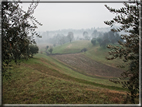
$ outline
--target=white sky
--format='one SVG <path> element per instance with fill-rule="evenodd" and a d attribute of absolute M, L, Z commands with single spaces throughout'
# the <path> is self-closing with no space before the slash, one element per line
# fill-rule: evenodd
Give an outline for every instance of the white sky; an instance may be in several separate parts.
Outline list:
<path fill-rule="evenodd" d="M 39 22 L 43 24 L 43 26 L 38 26 L 37 31 L 48 31 L 53 30 L 70 29 L 68 28 L 77 29 L 83 29 L 95 27 L 95 28 L 100 27 L 110 27 L 106 25 L 105 26 L 104 21 L 108 21 L 112 19 L 115 15 L 116 14 L 110 13 L 104 5 L 106 4 L 111 7 L 116 8 L 120 8 L 125 6 L 121 3 L 39 3 L 33 15 Z M 29 6 L 29 4 L 27 3 L 23 3 L 22 5 L 24 10 L 27 10 Z"/>

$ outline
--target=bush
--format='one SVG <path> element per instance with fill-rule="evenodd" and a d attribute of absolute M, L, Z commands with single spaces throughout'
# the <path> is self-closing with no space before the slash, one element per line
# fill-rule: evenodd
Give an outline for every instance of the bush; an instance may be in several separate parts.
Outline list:
<path fill-rule="evenodd" d="M 80 51 L 82 52 L 86 52 L 87 50 L 88 49 L 84 48 Z"/>
<path fill-rule="evenodd" d="M 52 54 L 53 48 L 50 48 L 49 50 L 50 54 Z"/>
<path fill-rule="evenodd" d="M 39 49 L 37 45 L 29 45 L 29 56 L 30 54 L 32 58 L 34 56 L 32 55 L 38 53 Z"/>
<path fill-rule="evenodd" d="M 96 43 L 96 39 L 94 37 L 91 41 L 91 42 L 95 47 Z"/>

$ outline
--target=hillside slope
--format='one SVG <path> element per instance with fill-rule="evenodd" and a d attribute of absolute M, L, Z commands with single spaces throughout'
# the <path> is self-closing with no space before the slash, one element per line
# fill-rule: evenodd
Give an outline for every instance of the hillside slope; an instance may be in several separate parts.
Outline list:
<path fill-rule="evenodd" d="M 67 43 L 63 45 L 59 46 L 53 48 L 53 53 L 63 53 L 61 54 L 68 53 L 76 53 L 80 52 L 83 48 L 85 48 L 89 49 L 91 46 L 90 41 L 86 40 L 81 40 L 79 41 L 74 41 L 70 43 Z"/>
<path fill-rule="evenodd" d="M 20 66 L 13 64 L 13 69 L 11 69 L 11 79 L 7 80 L 3 76 L 3 103 L 6 104 L 122 104 L 125 98 L 126 98 L 126 94 L 127 90 L 123 88 L 120 84 L 116 84 L 109 81 L 109 79 L 102 76 L 101 77 L 95 74 L 100 73 L 95 71 L 94 77 L 83 72 L 88 71 L 88 74 L 92 70 L 100 69 L 104 69 L 103 73 L 105 73 L 106 65 L 108 65 L 115 68 L 120 61 L 121 60 L 116 60 L 109 63 L 107 61 L 105 58 L 108 50 L 101 48 L 98 46 L 94 46 L 88 41 L 74 41 L 76 42 L 69 43 L 53 48 L 54 53 L 62 53 L 63 57 L 62 58 L 57 55 L 51 55 L 47 56 L 45 53 L 41 54 L 39 53 L 34 56 L 34 58 L 27 60 L 29 61 L 22 60 Z M 74 53 L 79 52 L 83 48 L 87 48 L 88 51 L 80 53 L 74 54 L 63 54 L 66 53 Z M 78 65 L 76 65 L 81 63 L 86 64 L 81 67 Z M 76 63 L 71 64 L 74 60 Z M 68 58 L 70 61 L 68 64 Z M 100 67 L 101 64 L 104 67 Z M 82 62 L 77 63 L 81 60 Z M 94 65 L 97 63 L 98 65 Z M 92 67 L 91 69 L 88 67 Z M 85 71 L 81 72 L 80 71 Z M 137 101 L 138 103 L 138 98 Z"/>
<path fill-rule="evenodd" d="M 118 68 L 117 66 L 123 65 L 127 67 L 125 68 L 119 68 L 122 69 L 126 70 L 128 68 L 127 63 L 125 63 L 122 61 L 123 60 L 118 58 L 114 60 L 107 60 L 106 58 L 108 55 L 109 49 L 105 48 L 105 49 L 101 47 L 97 44 L 98 45 L 94 46 L 91 44 L 91 41 L 85 40 L 79 40 L 81 41 L 76 41 L 69 43 L 63 44 L 65 45 L 58 46 L 53 48 L 53 53 L 59 53 L 63 54 L 68 53 L 80 53 L 81 49 L 86 48 L 87 50 L 86 52 L 82 52 L 82 54 L 83 54 L 91 59 L 95 60 L 96 61 L 107 65 L 113 67 Z"/>
<path fill-rule="evenodd" d="M 108 104 L 123 103 L 123 101 L 126 95 L 126 93 L 122 87 L 121 89 L 121 86 L 114 84 L 108 81 L 108 79 L 104 79 L 94 78 L 89 77 L 74 71 L 71 69 L 56 61 L 50 57 L 46 56 L 42 54 L 37 54 L 36 57 L 27 61 L 22 61 L 20 65 L 13 65 L 14 68 L 11 71 L 12 75 L 10 80 L 6 80 L 3 76 L 3 103 L 6 104 L 59 104 Z"/>

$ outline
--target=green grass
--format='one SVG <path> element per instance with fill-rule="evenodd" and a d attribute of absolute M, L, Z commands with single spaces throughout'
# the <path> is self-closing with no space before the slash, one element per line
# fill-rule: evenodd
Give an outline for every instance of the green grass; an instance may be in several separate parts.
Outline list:
<path fill-rule="evenodd" d="M 113 60 L 108 60 L 105 58 L 109 56 L 108 52 L 111 51 L 107 48 L 103 48 L 99 46 L 94 46 L 93 48 L 83 54 L 90 58 L 95 60 L 96 61 L 100 62 L 107 65 L 117 68 L 119 67 L 117 66 L 123 65 L 126 67 L 124 68 L 119 68 L 122 69 L 127 70 L 128 69 L 128 65 L 127 64 L 129 63 L 125 63 L 122 59 L 118 58 Z"/>
<path fill-rule="evenodd" d="M 96 83 L 92 81 L 93 82 L 83 79 L 81 79 L 81 74 L 79 75 L 78 73 L 78 79 L 75 75 L 75 71 L 74 73 L 74 77 L 72 77 L 69 73 L 65 74 L 63 73 L 65 68 L 68 70 L 65 66 L 63 68 L 63 65 L 56 69 L 52 66 L 58 67 L 61 64 L 57 62 L 59 65 L 49 65 L 53 63 L 53 59 L 43 55 L 37 53 L 36 57 L 27 61 L 22 61 L 20 65 L 13 65 L 14 68 L 11 71 L 12 75 L 10 80 L 5 80 L 7 79 L 3 78 L 3 103 L 6 104 L 97 104 L 112 103 L 110 104 L 117 103 L 122 103 L 125 97 L 126 96 L 121 93 L 113 93 L 107 89 L 120 90 L 122 90 L 122 88 L 110 86 L 105 85 Z M 44 63 L 43 63 L 41 58 L 49 58 L 45 60 L 49 64 L 48 66 Z M 120 98 L 118 101 L 114 101 L 114 96 Z"/>
<path fill-rule="evenodd" d="M 69 43 L 63 44 L 65 45 L 58 46 L 53 48 L 53 53 L 62 53 L 60 54 L 69 53 L 77 53 L 81 51 L 81 49 L 86 48 L 88 49 L 86 50 L 89 50 L 84 53 L 83 54 L 90 58 L 94 60 L 102 63 L 113 67 L 118 68 L 117 66 L 123 65 L 127 67 L 124 68 L 119 68 L 122 69 L 126 70 L 128 69 L 128 65 L 127 65 L 128 63 L 123 62 L 123 60 L 118 58 L 113 60 L 107 60 L 106 57 L 109 56 L 108 51 L 109 53 L 109 49 L 107 48 L 100 47 L 99 44 L 96 44 L 96 46 L 93 46 L 91 43 L 91 41 L 83 40 L 79 40 L 81 41 L 76 41 Z"/>
<path fill-rule="evenodd" d="M 111 82 L 107 79 L 105 78 L 91 77 L 77 72 L 68 65 L 65 64 L 49 56 L 46 56 L 45 53 L 43 54 L 36 54 L 33 58 L 26 61 L 27 60 L 21 60 L 20 66 L 13 63 L 12 62 L 13 67 L 10 71 L 12 75 L 10 80 L 6 80 L 4 76 L 3 79 L 3 90 L 2 88 L 3 96 L 3 104 L 122 104 L 125 98 L 126 98 L 126 94 L 127 90 L 122 88 L 120 84 L 116 84 Z M 104 56 L 108 54 L 107 53 L 108 49 L 104 49 L 99 47 L 100 46 L 92 46 L 92 44 L 88 41 L 77 41 L 79 42 L 75 42 L 64 44 L 64 45 L 53 48 L 53 53 L 69 53 L 67 52 L 74 53 L 78 52 L 83 48 L 87 48 L 88 50 L 87 52 L 83 53 L 81 53 L 92 59 L 96 61 L 116 67 L 118 65 L 117 64 L 121 63 L 121 60 L 110 61 L 106 60 Z M 138 104 L 138 100 L 137 98 L 137 102 Z"/>
<path fill-rule="evenodd" d="M 50 66 L 48 64 L 48 67 L 51 67 L 49 66 L 53 67 L 51 65 L 53 65 L 53 61 L 55 65 L 53 66 L 59 69 L 58 70 L 63 74 L 61 75 L 66 74 L 64 75 L 69 75 L 70 77 L 82 79 L 80 80 L 85 81 L 89 81 L 92 85 L 92 81 L 94 84 L 102 84 L 102 86 L 105 85 L 109 86 L 107 87 L 112 86 L 113 87 L 114 85 L 114 89 L 116 87 L 123 87 L 119 84 L 117 84 L 110 82 L 107 78 L 99 77 L 101 78 L 97 77 L 96 78 L 94 77 L 87 76 L 83 74 L 82 74 L 71 69 L 66 65 L 62 63 L 55 59 L 54 59 L 51 57 L 45 55 L 37 54 L 36 57 L 43 58 L 44 58 L 45 62 L 51 63 L 50 64 Z M 46 64 L 45 65 L 46 67 Z"/>
<path fill-rule="evenodd" d="M 53 49 L 53 53 L 76 53 L 81 51 L 81 49 L 86 48 L 92 47 L 91 46 L 90 41 L 84 40 L 80 40 L 82 41 L 76 41 L 69 43 L 63 44 L 65 45 L 58 46 L 54 48 Z"/>

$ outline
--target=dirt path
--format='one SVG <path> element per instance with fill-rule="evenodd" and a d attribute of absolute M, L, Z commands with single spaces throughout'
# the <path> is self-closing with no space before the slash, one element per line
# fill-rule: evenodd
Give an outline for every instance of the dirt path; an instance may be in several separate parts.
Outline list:
<path fill-rule="evenodd" d="M 58 55 L 54 55 L 51 57 L 55 58 L 60 61 L 72 67 L 77 69 L 79 72 L 84 73 L 88 75 L 94 76 L 109 77 L 120 77 L 120 76 L 123 71 L 119 69 L 112 67 L 106 65 L 95 61 L 91 59 L 90 59 L 84 55 L 80 53 L 75 53 L 77 54 L 70 54 Z"/>

